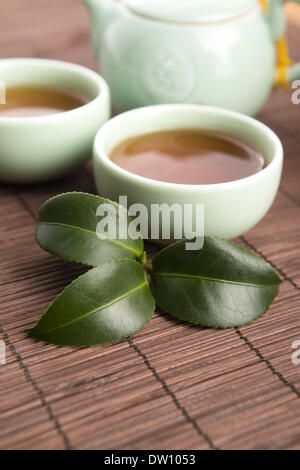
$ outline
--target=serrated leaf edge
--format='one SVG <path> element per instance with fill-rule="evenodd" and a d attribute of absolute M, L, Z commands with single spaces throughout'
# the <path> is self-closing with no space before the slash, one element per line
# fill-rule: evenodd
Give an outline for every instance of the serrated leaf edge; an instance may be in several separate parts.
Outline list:
<path fill-rule="evenodd" d="M 38 320 L 34 325 L 34 326 L 28 329 L 27 330 L 31 336 L 36 337 L 31 332 L 37 327 L 39 323 L 42 319 L 48 312 L 51 307 L 56 300 L 62 296 L 69 287 L 81 278 L 85 276 L 89 272 L 109 264 L 126 261 L 132 262 L 143 269 L 140 263 L 135 260 L 128 258 L 119 258 L 102 264 L 91 269 L 82 274 L 75 279 L 62 290 L 48 306 L 47 308 Z M 144 278 L 145 280 L 144 285 L 149 285 L 149 284 L 145 270 L 144 273 Z M 150 290 L 153 300 L 153 312 L 155 309 L 155 300 L 152 293 L 150 288 Z M 146 325 L 149 322 L 146 322 L 142 327 Z M 112 341 L 107 341 L 107 343 L 114 342 Z M 104 343 L 95 343 L 98 344 L 106 344 Z M 57 344 L 55 343 L 48 343 L 51 344 Z M 136 330 L 140 332 L 140 329 Z M 64 344 L 60 346 L 65 346 Z M 118 338 L 121 339 L 123 338 Z M 113 340 L 116 341 L 118 340 Z"/>
<path fill-rule="evenodd" d="M 155 295 L 152 289 L 151 290 L 152 294 L 154 298 L 158 308 L 169 315 L 184 322 L 194 325 L 199 326 L 206 328 L 212 328 L 220 330 L 226 330 L 234 328 L 237 328 L 252 324 L 261 318 L 264 317 L 269 310 L 274 300 L 278 294 L 279 290 L 279 285 L 275 285 L 273 286 L 268 286 L 269 288 L 271 287 L 276 288 L 276 292 L 272 298 L 270 303 L 266 310 L 262 313 L 260 314 L 252 320 L 248 322 L 238 324 L 229 326 L 222 327 L 215 325 L 191 321 L 181 317 L 169 311 L 160 304 L 159 303 L 155 297 Z"/>
<path fill-rule="evenodd" d="M 95 199 L 100 200 L 104 202 L 112 204 L 118 208 L 122 207 L 126 212 L 129 218 L 130 217 L 127 209 L 116 202 L 98 195 L 93 194 L 84 192 L 74 191 L 69 192 L 61 193 L 51 197 L 44 202 L 39 210 L 37 224 L 43 224 L 62 226 L 73 228 L 75 227 L 67 224 L 51 223 L 40 220 L 40 214 L 42 209 L 46 206 L 52 201 L 59 198 L 70 195 L 81 195 L 91 197 Z M 38 244 L 43 250 L 52 255 L 64 260 L 69 261 L 75 262 L 87 266 L 93 266 L 97 267 L 99 265 L 90 265 L 77 260 L 74 258 L 67 258 L 62 256 L 54 255 L 48 250 L 41 246 L 36 236 L 37 229 L 36 227 L 35 234 L 35 239 Z M 119 245 L 135 254 L 137 259 L 143 255 L 144 249 L 144 241 L 141 235 L 139 239 L 141 242 L 141 253 L 140 253 L 133 249 L 128 247 L 120 242 Z M 96 232 L 86 230 L 82 230 L 79 226 L 75 228 L 97 236 Z M 109 237 L 105 237 L 102 239 L 111 242 L 115 242 L 117 241 L 109 238 Z"/>

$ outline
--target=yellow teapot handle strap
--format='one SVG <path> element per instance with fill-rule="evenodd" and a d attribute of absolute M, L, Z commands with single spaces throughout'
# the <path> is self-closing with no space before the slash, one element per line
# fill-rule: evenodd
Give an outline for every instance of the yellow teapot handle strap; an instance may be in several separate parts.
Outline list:
<path fill-rule="evenodd" d="M 282 36 L 277 42 L 278 67 L 275 83 L 275 87 L 284 86 L 282 87 L 288 88 L 290 87 L 289 74 L 291 67 L 294 63 L 289 57 L 287 40 L 285 36 Z M 269 13 L 270 7 L 270 3 L 269 5 L 270 0 L 258 0 L 262 6 L 265 13 Z M 297 67 L 295 74 L 299 75 Z M 296 0 L 299 4 L 300 0 Z"/>
<path fill-rule="evenodd" d="M 259 0 L 259 1 L 261 4 L 265 12 L 268 13 L 269 9 L 269 0 Z"/>
<path fill-rule="evenodd" d="M 289 67 L 295 63 L 289 58 L 287 41 L 286 37 L 282 37 L 277 43 L 278 53 L 278 70 L 275 85 L 276 87 L 281 86 L 288 88 L 291 86 L 288 79 Z"/>

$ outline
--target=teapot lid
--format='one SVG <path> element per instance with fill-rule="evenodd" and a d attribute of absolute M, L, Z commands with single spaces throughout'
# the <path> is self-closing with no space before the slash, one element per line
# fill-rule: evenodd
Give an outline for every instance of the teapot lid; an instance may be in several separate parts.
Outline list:
<path fill-rule="evenodd" d="M 170 0 L 123 0 L 124 4 L 135 13 L 152 19 L 173 22 L 194 23 L 227 20 L 244 14 L 251 10 L 254 6 L 258 4 L 257 0 Z"/>

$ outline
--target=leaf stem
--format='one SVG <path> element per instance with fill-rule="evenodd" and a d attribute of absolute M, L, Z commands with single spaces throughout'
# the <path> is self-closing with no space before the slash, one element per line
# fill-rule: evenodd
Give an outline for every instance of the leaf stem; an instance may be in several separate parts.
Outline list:
<path fill-rule="evenodd" d="M 141 263 L 142 266 L 145 270 L 146 266 L 147 260 L 147 255 L 145 251 L 137 258 L 137 261 Z"/>

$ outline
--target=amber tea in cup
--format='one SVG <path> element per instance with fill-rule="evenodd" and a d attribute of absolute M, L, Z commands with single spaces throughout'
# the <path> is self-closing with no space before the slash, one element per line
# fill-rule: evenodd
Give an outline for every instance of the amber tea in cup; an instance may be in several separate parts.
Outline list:
<path fill-rule="evenodd" d="M 35 117 L 59 113 L 75 109 L 87 103 L 88 100 L 83 97 L 65 90 L 47 87 L 31 85 L 32 86 L 25 85 L 21 86 L 17 86 L 7 87 L 5 103 L 0 105 L 0 117 Z"/>
<path fill-rule="evenodd" d="M 113 162 L 122 168 L 132 173 L 151 179 L 165 182 L 196 185 L 201 184 L 212 184 L 229 182 L 241 179 L 257 173 L 264 168 L 265 163 L 263 155 L 248 144 L 232 136 L 218 132 L 195 129 L 183 129 L 181 130 L 170 130 L 151 133 L 131 138 L 121 143 L 111 152 L 110 157 Z"/>

